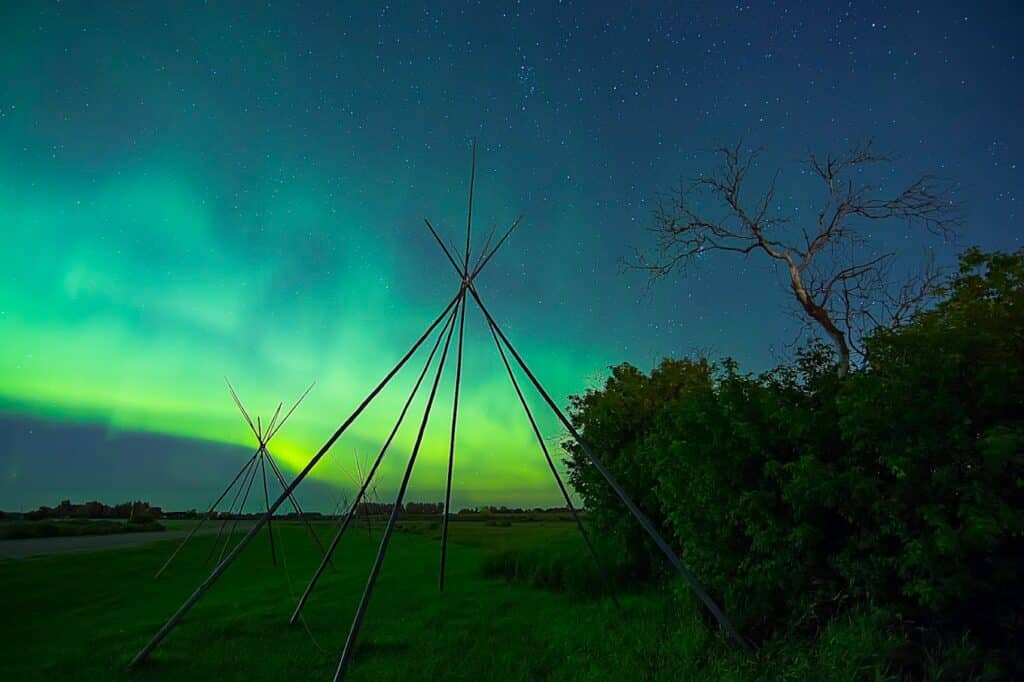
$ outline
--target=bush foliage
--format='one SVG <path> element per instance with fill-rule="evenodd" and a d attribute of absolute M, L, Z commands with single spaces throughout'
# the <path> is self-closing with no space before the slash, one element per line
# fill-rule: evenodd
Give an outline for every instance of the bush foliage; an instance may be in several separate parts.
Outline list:
<path fill-rule="evenodd" d="M 747 635 L 760 640 L 795 632 L 817 633 L 839 614 L 867 606 L 888 614 L 911 639 L 934 646 L 936 642 L 977 643 L 989 667 L 1020 674 L 1019 641 L 1024 600 L 1018 573 L 1024 549 L 1024 252 L 989 254 L 970 249 L 937 304 L 900 328 L 878 329 L 865 340 L 867 359 L 861 368 L 840 381 L 829 348 L 811 344 L 792 363 L 761 375 L 743 374 L 732 361 L 665 360 L 648 375 L 629 365 L 615 366 L 603 387 L 571 398 L 571 418 L 643 510 L 669 536 L 690 567 Z M 577 446 L 566 442 L 571 482 L 584 501 L 597 528 L 625 539 L 630 562 L 651 577 L 665 570 L 660 556 Z"/>

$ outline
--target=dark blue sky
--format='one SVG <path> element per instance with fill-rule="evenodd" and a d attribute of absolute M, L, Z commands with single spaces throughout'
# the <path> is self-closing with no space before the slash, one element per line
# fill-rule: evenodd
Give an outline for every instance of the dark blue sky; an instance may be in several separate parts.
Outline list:
<path fill-rule="evenodd" d="M 820 192 L 800 165 L 807 152 L 841 151 L 870 136 L 897 160 L 879 179 L 891 189 L 926 171 L 957 181 L 966 219 L 963 243 L 1001 250 L 1020 247 L 1021 69 L 1018 3 L 644 3 L 637 7 L 591 3 L 351 3 L 150 3 L 142 4 L 6 3 L 0 13 L 0 217 L 10 252 L 0 280 L 0 332 L 8 341 L 0 362 L 0 403 L 16 425 L 31 419 L 105 429 L 130 471 L 119 497 L 164 473 L 165 465 L 141 465 L 114 435 L 126 431 L 245 444 L 220 379 L 230 373 L 268 410 L 315 378 L 321 381 L 283 450 L 288 469 L 301 465 L 450 295 L 456 282 L 420 225 L 425 214 L 456 240 L 464 209 L 469 137 L 479 139 L 477 235 L 524 212 L 524 224 L 479 282 L 486 300 L 560 398 L 580 390 L 609 364 L 628 360 L 646 369 L 660 357 L 707 349 L 757 371 L 776 363 L 796 330 L 785 291 L 773 270 L 757 259 L 709 258 L 687 277 L 668 278 L 643 297 L 643 276 L 619 271 L 619 259 L 650 244 L 647 228 L 657 194 L 713 165 L 712 148 L 740 140 L 766 148 L 754 180 L 781 170 L 777 210 L 795 217 L 813 215 Z M 507 464 L 530 439 L 526 425 L 496 417 L 496 395 L 509 392 L 481 329 L 476 332 L 467 397 L 478 408 L 467 415 L 465 502 L 557 501 L 540 462 Z M 31 440 L 0 435 L 0 507 L 56 501 L 63 486 L 24 478 L 38 468 L 12 465 L 35 452 L 87 461 L 100 455 L 53 436 Z M 871 227 L 871 236 L 913 265 L 929 241 L 897 224 Z M 382 435 L 383 416 L 354 435 L 364 452 Z M 169 488 L 161 505 L 202 503 Z M 958 246 L 938 245 L 939 263 L 952 264 Z M 437 471 L 423 480 L 422 497 L 436 495 Z"/>

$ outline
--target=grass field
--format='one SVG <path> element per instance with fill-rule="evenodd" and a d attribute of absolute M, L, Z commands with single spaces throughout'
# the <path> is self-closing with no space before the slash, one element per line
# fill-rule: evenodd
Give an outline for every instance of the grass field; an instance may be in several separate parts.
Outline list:
<path fill-rule="evenodd" d="M 493 526 L 473 522 L 452 523 L 447 586 L 443 596 L 437 591 L 438 533 L 432 526 L 411 524 L 395 535 L 364 625 L 349 680 L 479 680 L 878 679 L 881 652 L 875 632 L 862 632 L 864 623 L 850 622 L 816 644 L 778 646 L 752 657 L 741 655 L 700 623 L 691 600 L 671 588 L 620 594 L 621 610 L 604 598 L 544 590 L 484 577 L 483 564 L 491 553 L 524 550 L 584 551 L 572 525 L 555 521 Z M 136 548 L 0 561 L 0 678 L 7 680 L 68 680 L 331 679 L 379 539 L 364 528 L 350 530 L 304 613 L 305 626 L 288 627 L 289 614 L 317 562 L 317 552 L 301 525 L 278 522 L 280 554 L 276 568 L 271 564 L 268 538 L 263 532 L 140 669 L 128 673 L 127 662 L 209 571 L 203 563 L 214 537 L 198 535 L 159 581 L 152 578 L 175 544 L 163 542 Z M 317 529 L 326 540 L 332 525 L 320 524 Z"/>

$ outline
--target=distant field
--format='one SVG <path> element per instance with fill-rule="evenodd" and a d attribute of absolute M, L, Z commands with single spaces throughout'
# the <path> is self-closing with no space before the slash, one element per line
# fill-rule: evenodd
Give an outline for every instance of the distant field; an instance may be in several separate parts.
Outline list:
<path fill-rule="evenodd" d="M 317 561 L 317 552 L 300 524 L 279 522 L 279 565 L 271 565 L 268 538 L 262 533 L 141 669 L 128 674 L 127 662 L 209 571 L 204 561 L 214 536 L 197 536 L 160 581 L 151 578 L 176 544 L 166 541 L 135 548 L 0 561 L 0 678 L 7 680 L 70 680 L 331 679 L 380 537 L 364 528 L 352 528 L 305 611 L 305 626 L 288 627 L 288 616 Z M 782 666 L 789 670 L 785 651 L 746 660 L 701 625 L 689 599 L 658 590 L 620 595 L 621 611 L 607 599 L 541 590 L 483 577 L 484 560 L 494 552 L 521 550 L 584 551 L 572 525 L 561 521 L 521 522 L 505 527 L 473 522 L 452 524 L 447 586 L 444 595 L 437 593 L 438 534 L 430 523 L 411 523 L 395 535 L 364 626 L 349 680 L 497 680 L 776 679 Z M 853 660 L 849 680 L 872 671 Z M 326 541 L 334 524 L 322 523 L 316 527 Z M 804 666 L 790 677 L 814 674 Z"/>

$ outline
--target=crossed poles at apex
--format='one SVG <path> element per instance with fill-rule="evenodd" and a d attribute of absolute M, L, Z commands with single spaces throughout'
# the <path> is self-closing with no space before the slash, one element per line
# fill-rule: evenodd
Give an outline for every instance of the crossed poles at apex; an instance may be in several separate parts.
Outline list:
<path fill-rule="evenodd" d="M 296 401 L 279 422 L 283 403 L 279 403 L 270 421 L 264 427 L 260 418 L 253 421 L 230 382 L 225 378 L 230 393 L 245 422 L 257 439 L 257 448 L 220 495 L 211 505 L 206 513 L 176 548 L 156 573 L 154 579 L 159 578 L 170 566 L 176 557 L 202 526 L 216 515 L 219 505 L 234 489 L 235 493 L 224 515 L 216 537 L 206 557 L 207 563 L 220 546 L 218 562 L 222 561 L 238 524 L 238 516 L 242 514 L 257 475 L 261 475 L 264 498 L 264 510 L 270 512 L 269 491 L 267 473 L 268 463 L 271 472 L 283 491 L 288 488 L 287 481 L 268 449 L 268 444 L 313 388 L 312 383 Z M 304 524 L 320 551 L 324 554 L 324 547 L 302 510 L 294 495 L 289 493 L 287 498 L 300 521 Z M 271 514 L 266 519 L 272 563 L 276 565 L 276 553 Z M 230 521 L 231 529 L 228 533 L 224 532 Z"/>
<path fill-rule="evenodd" d="M 314 455 L 263 516 L 139 652 L 129 665 L 133 666 L 143 661 L 222 574 L 271 516 L 273 512 L 303 480 L 348 428 L 443 322 L 426 362 L 374 464 L 325 554 L 324 560 L 312 578 L 293 613 L 291 622 L 295 622 L 350 522 L 358 504 L 395 436 L 439 349 L 444 341 L 415 441 L 371 571 L 336 670 L 335 681 L 344 677 L 394 529 L 432 410 L 458 318 L 459 335 L 441 549 L 439 587 L 443 590 L 448 521 L 462 363 L 462 344 L 467 299 L 472 298 L 483 315 L 533 429 L 564 496 L 568 496 L 516 379 L 509 360 L 509 354 L 589 460 L 731 639 L 745 650 L 750 645 L 740 636 L 726 616 L 598 457 L 536 377 L 494 319 L 475 288 L 475 279 L 520 223 L 521 217 L 516 219 L 493 248 L 489 248 L 493 231 L 472 270 L 470 264 L 473 193 L 475 181 L 475 147 L 474 143 L 467 218 L 466 247 L 459 264 L 428 220 L 424 222 L 460 278 L 459 290 L 414 344 Z M 574 517 L 584 535 L 588 549 L 596 560 L 596 555 L 574 508 Z"/>

